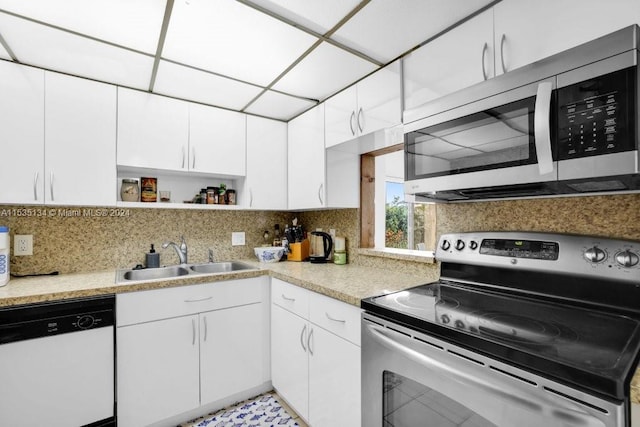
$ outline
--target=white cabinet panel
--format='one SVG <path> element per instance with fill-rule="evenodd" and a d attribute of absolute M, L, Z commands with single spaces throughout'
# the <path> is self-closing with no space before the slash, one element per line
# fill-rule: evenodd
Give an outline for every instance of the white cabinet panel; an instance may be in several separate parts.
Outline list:
<path fill-rule="evenodd" d="M 247 115 L 247 175 L 245 181 L 245 188 L 241 195 L 242 199 L 242 205 L 258 209 L 274 209 L 287 210 L 287 123 Z"/>
<path fill-rule="evenodd" d="M 326 189 L 327 206 L 333 208 L 359 208 L 360 194 L 360 155 L 349 152 L 345 152 L 330 148 L 326 150 Z"/>
<path fill-rule="evenodd" d="M 287 311 L 276 305 L 272 304 L 271 319 L 271 370 L 273 386 L 278 392 L 294 409 L 303 419 L 308 419 L 308 388 L 309 384 L 308 373 L 307 335 L 309 331 L 307 321 Z"/>
<path fill-rule="evenodd" d="M 262 384 L 264 377 L 264 356 L 262 349 L 268 348 L 268 334 L 263 333 L 263 320 L 262 316 L 263 304 L 258 303 L 244 306 L 204 313 L 200 314 L 200 352 L 201 404 L 215 401 Z"/>
<path fill-rule="evenodd" d="M 117 373 L 118 425 L 124 427 L 137 427 L 149 424 L 195 408 L 199 406 L 199 359 L 198 336 L 198 315 L 193 315 L 118 328 L 117 333 Z"/>
<path fill-rule="evenodd" d="M 493 13 L 491 8 L 409 54 L 403 60 L 404 88 L 404 109 L 408 110 L 419 106 L 427 102 L 458 90 L 472 85 L 494 76 Z"/>
<path fill-rule="evenodd" d="M 245 176 L 246 170 L 246 115 L 240 113 L 197 104 L 189 104 L 189 159 L 187 167 L 190 171 L 212 173 L 223 175 Z"/>
<path fill-rule="evenodd" d="M 1 152 L 0 177 L 0 202 L 22 204 L 36 203 L 40 204 L 44 202 L 44 71 L 0 60 L 0 99 L 4 100 L 0 104 L 0 148 Z"/>
<path fill-rule="evenodd" d="M 357 91 L 355 85 L 346 89 L 325 101 L 325 144 L 327 148 L 349 140 L 355 138 L 359 133 L 356 121 L 357 109 Z"/>
<path fill-rule="evenodd" d="M 499 3 L 494 7 L 495 17 L 496 74 L 503 74 L 502 63 L 507 71 L 523 66 L 630 25 L 640 23 L 640 3 L 636 0 L 616 0 L 605 2 L 594 0 L 586 0 L 578 2 L 567 0 L 540 0 L 533 2 L 525 0 L 507 0 Z M 505 56 L 500 55 L 501 50 Z"/>
<path fill-rule="evenodd" d="M 288 123 L 288 199 L 289 209 L 308 209 L 324 207 L 326 203 L 325 168 L 324 116 L 324 104 L 321 104 L 296 118 Z"/>
<path fill-rule="evenodd" d="M 114 191 L 116 180 L 116 90 L 115 86 L 46 71 L 45 78 L 46 95 L 45 100 L 45 200 L 49 203 L 73 205 L 115 205 L 116 199 Z"/>
<path fill-rule="evenodd" d="M 117 165 L 172 170 L 188 170 L 188 152 L 189 114 L 187 102 L 118 87 Z"/>

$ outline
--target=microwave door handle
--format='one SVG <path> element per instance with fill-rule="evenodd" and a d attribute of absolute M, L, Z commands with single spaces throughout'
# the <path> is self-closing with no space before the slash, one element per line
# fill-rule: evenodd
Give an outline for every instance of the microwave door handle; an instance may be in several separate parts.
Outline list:
<path fill-rule="evenodd" d="M 403 340 L 413 340 L 402 336 L 389 336 L 388 334 L 397 335 L 380 327 L 367 324 L 363 324 L 364 329 L 376 342 L 396 353 L 418 364 L 428 370 L 446 377 L 448 381 L 453 381 L 463 387 L 469 387 L 507 403 L 521 408 L 527 411 L 535 410 L 546 415 L 551 411 L 564 419 L 574 419 L 579 421 L 576 425 L 592 426 L 596 409 L 581 408 L 572 402 L 558 399 L 552 394 L 548 399 L 536 396 L 527 391 L 528 384 L 520 386 L 519 384 L 501 380 L 500 376 L 494 375 L 487 377 L 479 372 L 486 369 L 486 367 L 465 366 L 461 364 L 444 362 L 432 357 L 424 352 L 415 350 L 403 344 Z"/>
<path fill-rule="evenodd" d="M 551 147 L 551 128 L 550 124 L 551 102 L 551 96 L 553 87 L 551 82 L 541 82 L 538 86 L 535 104 L 534 125 L 534 131 L 535 145 L 537 156 L 539 171 L 540 175 L 544 175 L 553 172 L 553 159 Z"/>

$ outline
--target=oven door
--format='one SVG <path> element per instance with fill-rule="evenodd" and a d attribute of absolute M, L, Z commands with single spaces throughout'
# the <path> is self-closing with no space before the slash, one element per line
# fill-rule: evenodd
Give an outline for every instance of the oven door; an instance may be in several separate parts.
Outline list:
<path fill-rule="evenodd" d="M 419 194 L 466 189 L 557 181 L 557 166 L 553 156 L 552 137 L 553 133 L 552 94 L 555 87 L 555 78 L 550 78 L 488 97 L 405 125 L 405 194 Z"/>
<path fill-rule="evenodd" d="M 628 427 L 624 403 L 615 404 L 569 388 L 434 338 L 388 322 L 365 312 L 362 327 L 362 425 L 369 427 L 461 426 L 490 427 L 574 427 Z"/>

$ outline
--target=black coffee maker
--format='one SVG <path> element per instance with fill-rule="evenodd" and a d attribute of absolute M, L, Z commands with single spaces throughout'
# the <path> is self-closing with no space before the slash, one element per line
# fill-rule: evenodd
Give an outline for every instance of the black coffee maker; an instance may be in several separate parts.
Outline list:
<path fill-rule="evenodd" d="M 316 253 L 312 248 L 312 253 L 309 258 L 311 263 L 325 263 L 329 260 L 333 245 L 331 236 L 327 233 L 319 231 L 312 231 L 311 234 L 315 236 L 320 236 L 323 241 L 323 253 Z"/>

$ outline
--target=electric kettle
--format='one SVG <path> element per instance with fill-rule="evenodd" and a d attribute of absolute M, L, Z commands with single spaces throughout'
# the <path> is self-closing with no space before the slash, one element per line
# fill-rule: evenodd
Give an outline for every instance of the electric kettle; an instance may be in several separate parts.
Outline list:
<path fill-rule="evenodd" d="M 310 256 L 309 259 L 311 263 L 325 263 L 329 260 L 333 245 L 331 236 L 327 233 L 319 231 L 314 231 L 310 233 L 317 238 L 322 238 L 322 250 L 320 254 L 315 248 L 316 245 L 313 245 L 313 252 Z"/>

